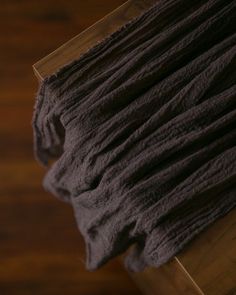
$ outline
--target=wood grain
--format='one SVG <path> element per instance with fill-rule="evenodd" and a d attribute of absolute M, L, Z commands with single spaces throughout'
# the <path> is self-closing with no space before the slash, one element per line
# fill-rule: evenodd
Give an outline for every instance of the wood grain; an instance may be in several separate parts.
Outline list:
<path fill-rule="evenodd" d="M 0 67 L 0 116 L 1 120 L 0 127 L 0 252 L 0 295 L 121 295 L 140 294 L 138 289 L 123 268 L 118 260 L 113 261 L 97 272 L 92 273 L 85 270 L 84 259 L 84 243 L 75 223 L 72 208 L 68 205 L 59 201 L 50 194 L 45 192 L 42 187 L 42 180 L 46 170 L 37 164 L 33 156 L 33 144 L 31 123 L 33 107 L 38 84 L 32 72 L 32 65 L 36 60 L 50 52 L 98 20 L 124 2 L 124 0 L 101 0 L 97 1 L 93 0 L 49 0 L 45 1 L 31 0 L 9 0 L 0 2 L 0 22 L 1 26 L 0 51 L 1 60 Z"/>
<path fill-rule="evenodd" d="M 203 295 L 202 291 L 196 283 L 186 271 L 183 267 L 181 263 L 175 258 L 168 263 L 159 268 L 147 268 L 144 272 L 140 273 L 130 273 L 131 276 L 143 292 L 144 294 L 151 295 L 181 295 L 185 294 L 198 295 Z"/>
<path fill-rule="evenodd" d="M 202 233 L 191 243 L 180 254 L 167 264 L 157 269 L 150 268 L 141 273 L 135 274 L 131 274 L 131 276 L 144 293 L 148 295 L 202 294 L 209 295 L 231 295 L 236 294 L 236 265 L 235 261 L 236 255 L 236 209 L 216 222 Z M 103 39 L 126 22 L 142 13 L 146 8 L 151 6 L 156 1 L 134 0 L 130 0 L 97 23 L 72 39 L 34 65 L 34 70 L 38 78 L 42 80 L 48 75 L 53 73 L 66 64 L 71 61 L 78 58 L 92 46 Z"/>
<path fill-rule="evenodd" d="M 205 231 L 196 238 L 178 257 L 178 259 L 205 294 L 216 295 L 236 294 L 236 218 L 236 211 L 235 209 L 223 218 L 217 221 Z"/>

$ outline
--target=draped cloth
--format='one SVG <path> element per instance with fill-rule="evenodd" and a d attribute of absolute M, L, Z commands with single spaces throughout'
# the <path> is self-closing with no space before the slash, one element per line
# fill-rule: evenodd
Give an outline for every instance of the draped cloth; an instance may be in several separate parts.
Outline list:
<path fill-rule="evenodd" d="M 126 259 L 126 265 L 130 270 L 139 271 L 148 266 L 160 266 L 169 260 L 206 227 L 235 207 L 236 203 L 236 37 L 235 29 L 236 2 L 225 0 L 162 0 L 124 26 L 74 61 L 43 81 L 37 96 L 33 120 L 35 151 L 37 159 L 46 165 L 53 159 L 43 182 L 45 189 L 73 205 L 78 226 L 85 240 L 87 256 L 87 269 L 96 269 L 112 258 L 131 248 Z"/>

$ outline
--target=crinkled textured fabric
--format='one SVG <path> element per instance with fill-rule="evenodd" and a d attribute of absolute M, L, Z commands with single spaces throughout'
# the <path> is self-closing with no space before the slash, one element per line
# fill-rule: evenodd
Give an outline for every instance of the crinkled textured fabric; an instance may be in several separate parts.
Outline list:
<path fill-rule="evenodd" d="M 160 266 L 181 250 L 189 241 L 210 224 L 236 206 L 236 64 L 235 1 L 219 0 L 167 0 L 158 2 L 154 6 L 91 49 L 79 59 L 61 69 L 42 83 L 37 98 L 33 121 L 36 157 L 46 165 L 50 159 L 56 159 L 45 176 L 44 188 L 72 204 L 79 228 L 85 239 L 87 252 L 87 268 L 92 271 L 134 245 L 126 260 L 127 267 L 134 271 L 140 271 L 146 266 Z"/>

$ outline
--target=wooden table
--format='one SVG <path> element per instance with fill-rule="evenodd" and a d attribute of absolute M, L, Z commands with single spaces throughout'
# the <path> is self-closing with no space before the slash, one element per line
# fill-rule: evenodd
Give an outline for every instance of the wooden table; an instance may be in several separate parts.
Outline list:
<path fill-rule="evenodd" d="M 234 210 L 216 222 L 201 234 L 192 242 L 178 255 L 167 264 L 157 269 L 149 268 L 142 273 L 130 274 L 146 295 L 150 295 L 195 294 L 218 295 L 232 295 L 236 294 L 236 210 Z M 140 15 L 144 10 L 148 8 L 156 2 L 156 0 L 130 0 L 89 28 L 69 41 L 47 56 L 34 64 L 33 69 L 40 82 L 47 76 L 54 73 L 61 67 L 77 58 L 91 47 L 113 32 L 133 18 Z"/>

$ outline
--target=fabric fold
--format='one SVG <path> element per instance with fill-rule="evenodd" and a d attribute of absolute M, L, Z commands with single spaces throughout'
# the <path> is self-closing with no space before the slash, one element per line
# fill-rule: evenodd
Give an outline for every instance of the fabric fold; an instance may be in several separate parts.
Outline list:
<path fill-rule="evenodd" d="M 72 205 L 77 222 L 86 244 L 87 268 L 93 270 L 101 266 L 109 260 L 131 248 L 125 263 L 130 270 L 139 271 L 148 266 L 158 267 L 173 257 L 191 240 L 208 226 L 234 208 L 236 204 L 236 36 L 235 28 L 236 2 L 228 0 L 205 0 L 198 1 L 176 0 L 161 0 L 144 13 L 92 48 L 78 59 L 44 80 L 40 87 L 36 101 L 33 120 L 35 154 L 38 160 L 45 165 L 54 160 L 44 179 L 44 188 Z"/>

